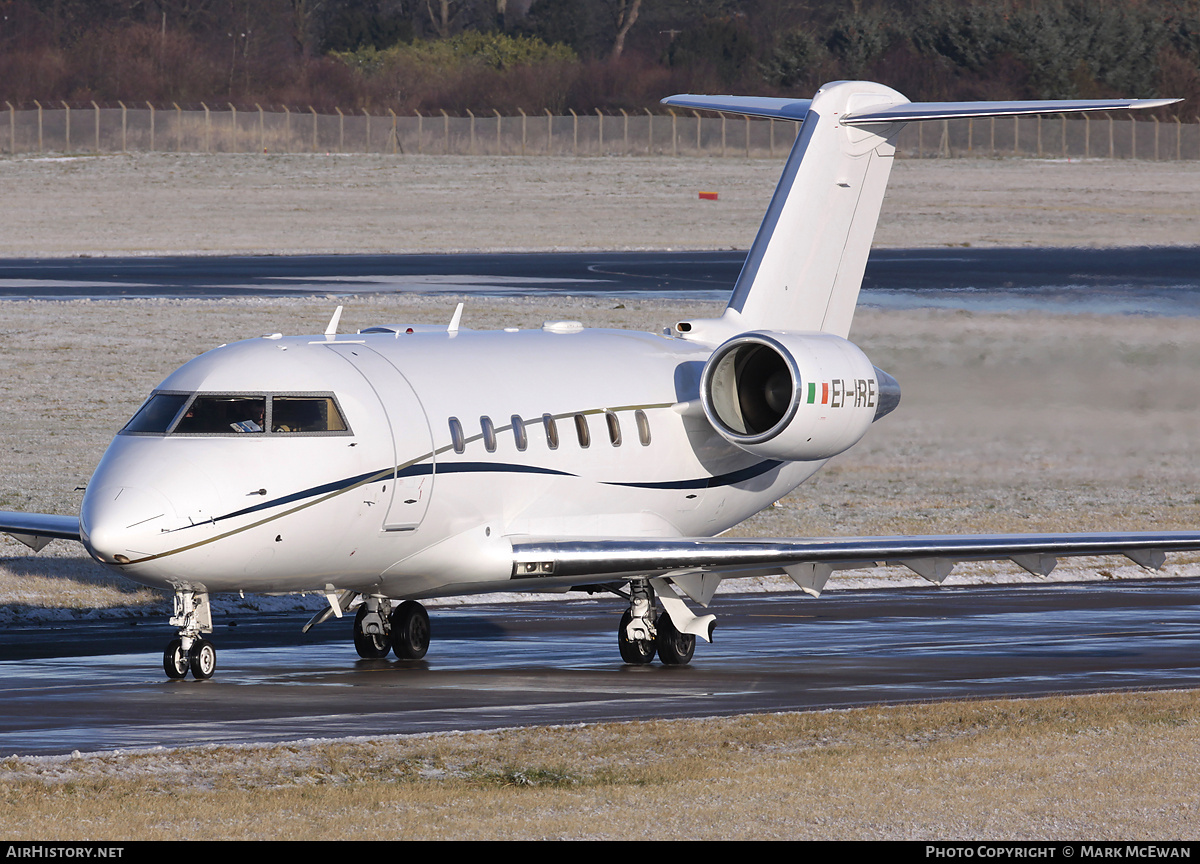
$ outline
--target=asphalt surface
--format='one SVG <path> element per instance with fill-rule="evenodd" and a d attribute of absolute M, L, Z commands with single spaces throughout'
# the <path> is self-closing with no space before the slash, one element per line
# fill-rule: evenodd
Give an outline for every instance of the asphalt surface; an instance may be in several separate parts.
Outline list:
<path fill-rule="evenodd" d="M 717 596 L 711 609 L 720 622 L 712 645 L 700 643 L 688 667 L 625 667 L 616 652 L 615 631 L 623 603 L 615 598 L 550 601 L 432 609 L 433 643 L 425 661 L 360 661 L 352 648 L 349 620 L 328 622 L 302 636 L 303 616 L 265 616 L 217 625 L 218 671 L 210 681 L 167 681 L 161 669 L 161 651 L 172 634 L 166 623 L 97 622 L 35 627 L 7 627 L 0 631 L 0 754 L 48 754 L 131 748 L 499 728 L 514 726 L 719 715 L 934 700 L 1200 686 L 1200 580 L 1150 580 L 1133 582 L 1001 587 L 978 586 L 834 592 L 817 601 L 791 594 Z"/>
<path fill-rule="evenodd" d="M 165 681 L 160 652 L 173 634 L 165 622 L 113 621 L 0 627 L 0 754 L 48 754 L 121 748 L 496 728 L 505 726 L 812 709 L 905 701 L 1200 686 L 1200 580 L 1156 581 L 1063 586 L 980 587 L 834 593 L 817 602 L 787 595 L 717 597 L 713 609 L 719 621 L 715 645 L 699 645 L 691 667 L 624 667 L 617 654 L 614 631 L 623 606 L 616 600 L 568 600 L 433 610 L 434 644 L 424 662 L 361 661 L 353 651 L 348 621 L 326 623 L 302 637 L 303 616 L 266 615 L 217 625 L 218 671 L 213 681 Z M 567 295 L 627 293 L 722 300 L 737 277 L 745 252 L 691 252 L 295 257 L 0 260 L 0 298 L 290 296 L 388 291 Z M 1163 249 L 907 250 L 873 252 L 861 296 L 864 304 L 1200 315 L 1200 247 Z"/>
<path fill-rule="evenodd" d="M 745 259 L 745 251 L 684 252 L 499 253 L 439 255 L 245 256 L 36 259 L 0 259 L 0 298 L 296 296 L 387 292 L 472 293 L 495 296 L 621 294 L 716 300 L 727 298 Z M 1190 247 L 1078 249 L 993 249 L 949 248 L 873 251 L 868 262 L 860 303 L 893 307 L 940 306 L 986 310 L 1043 309 L 1105 313 L 1148 313 L 1168 315 L 1200 315 L 1200 246 Z"/>

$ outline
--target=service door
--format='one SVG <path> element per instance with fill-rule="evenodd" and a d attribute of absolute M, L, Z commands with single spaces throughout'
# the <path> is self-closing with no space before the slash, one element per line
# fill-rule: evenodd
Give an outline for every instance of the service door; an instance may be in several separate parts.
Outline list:
<path fill-rule="evenodd" d="M 393 475 L 384 498 L 387 503 L 382 529 L 386 531 L 414 531 L 425 517 L 434 485 L 435 465 L 431 431 L 426 414 L 413 388 L 397 368 L 379 353 L 360 343 L 331 343 L 328 347 L 346 359 L 365 379 L 375 393 L 384 409 L 390 429 Z"/>

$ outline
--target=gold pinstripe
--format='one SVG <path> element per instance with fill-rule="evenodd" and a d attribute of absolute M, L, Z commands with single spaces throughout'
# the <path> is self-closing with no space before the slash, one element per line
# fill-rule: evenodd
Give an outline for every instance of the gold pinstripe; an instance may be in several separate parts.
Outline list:
<path fill-rule="evenodd" d="M 331 492 L 312 500 L 252 523 L 194 543 L 184 545 L 167 551 L 130 560 L 118 566 L 130 566 L 167 557 L 204 546 L 253 529 L 293 514 L 369 484 L 388 478 L 398 472 L 454 449 L 452 444 L 448 444 L 408 461 L 379 472 L 342 489 Z M 589 415 L 671 407 L 675 403 L 650 403 L 638 405 L 629 405 L 612 408 L 599 408 L 568 412 L 551 416 L 556 420 L 569 418 L 580 414 Z M 465 439 L 465 445 L 482 440 L 484 434 L 480 433 Z M 496 428 L 496 432 L 512 431 L 512 423 Z"/>

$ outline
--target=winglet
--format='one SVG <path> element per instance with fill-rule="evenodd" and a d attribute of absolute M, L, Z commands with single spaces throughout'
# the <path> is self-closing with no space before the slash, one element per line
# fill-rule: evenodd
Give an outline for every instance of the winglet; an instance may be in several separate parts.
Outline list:
<path fill-rule="evenodd" d="M 464 302 L 459 302 L 446 331 L 450 334 L 455 334 L 459 331 L 459 326 L 464 306 Z"/>

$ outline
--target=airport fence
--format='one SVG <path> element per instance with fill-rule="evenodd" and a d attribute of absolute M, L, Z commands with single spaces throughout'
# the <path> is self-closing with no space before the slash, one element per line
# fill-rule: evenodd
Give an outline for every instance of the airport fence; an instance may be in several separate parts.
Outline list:
<path fill-rule="evenodd" d="M 130 152 L 247 153 L 368 153 L 395 154 L 642 156 L 647 155 L 777 157 L 787 152 L 800 126 L 792 121 L 762 120 L 683 110 L 554 115 L 550 113 L 503 116 L 498 112 L 462 116 L 335 110 L 216 107 L 101 106 L 41 105 L 19 108 L 7 102 L 7 136 L 0 132 L 0 151 L 9 154 L 54 154 Z M 897 140 L 898 156 L 913 158 L 1004 157 L 1200 160 L 1200 116 L 1187 123 L 1180 116 L 1165 120 L 1118 114 L 932 121 L 907 125 Z"/>

